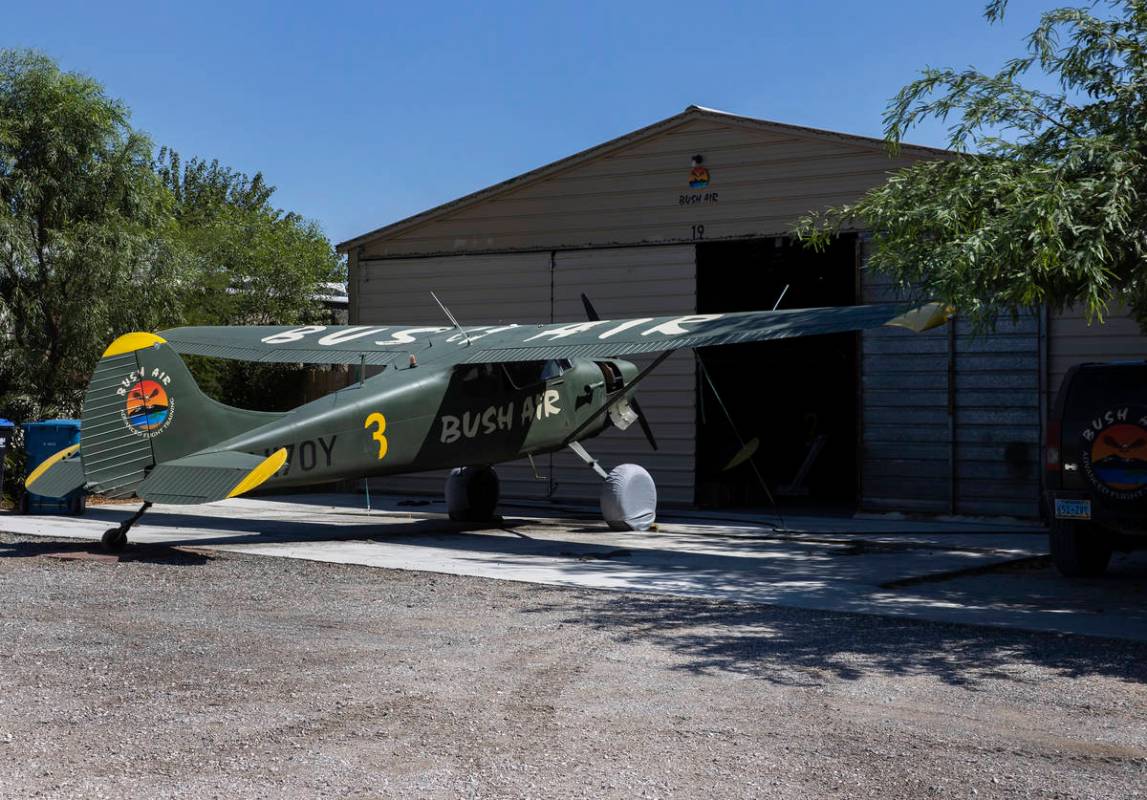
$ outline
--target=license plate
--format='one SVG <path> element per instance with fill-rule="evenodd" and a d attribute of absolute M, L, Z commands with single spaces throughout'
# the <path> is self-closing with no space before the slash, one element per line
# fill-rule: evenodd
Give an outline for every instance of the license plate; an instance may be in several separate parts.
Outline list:
<path fill-rule="evenodd" d="M 1068 499 L 1055 499 L 1054 504 L 1055 517 L 1061 519 L 1091 519 L 1091 501 L 1086 499 L 1082 500 Z"/>

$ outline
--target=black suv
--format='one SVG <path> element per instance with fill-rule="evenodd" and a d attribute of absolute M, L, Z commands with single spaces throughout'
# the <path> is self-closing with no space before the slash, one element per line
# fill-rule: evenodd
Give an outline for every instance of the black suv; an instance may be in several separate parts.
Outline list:
<path fill-rule="evenodd" d="M 1147 361 L 1080 364 L 1069 369 L 1060 388 L 1048 426 L 1046 456 L 1046 496 L 1052 558 L 1059 571 L 1066 576 L 1092 576 L 1104 573 L 1113 550 L 1147 547 Z"/>

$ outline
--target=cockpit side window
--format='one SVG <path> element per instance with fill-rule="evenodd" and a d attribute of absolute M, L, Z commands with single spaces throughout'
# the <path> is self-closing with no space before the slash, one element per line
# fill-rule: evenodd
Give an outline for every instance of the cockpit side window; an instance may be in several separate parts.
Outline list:
<path fill-rule="evenodd" d="M 464 365 L 458 368 L 457 376 L 461 383 L 462 392 L 474 396 L 487 396 L 497 392 L 500 382 L 500 376 L 494 364 L 486 364 Z"/>
<path fill-rule="evenodd" d="M 541 379 L 548 381 L 559 377 L 567 370 L 571 368 L 572 364 L 568 359 L 547 360 L 543 365 L 541 373 Z"/>
<path fill-rule="evenodd" d="M 544 361 L 512 362 L 503 363 L 502 367 L 505 375 L 511 386 L 515 389 L 524 389 L 559 377 L 572 366 L 568 358 Z"/>

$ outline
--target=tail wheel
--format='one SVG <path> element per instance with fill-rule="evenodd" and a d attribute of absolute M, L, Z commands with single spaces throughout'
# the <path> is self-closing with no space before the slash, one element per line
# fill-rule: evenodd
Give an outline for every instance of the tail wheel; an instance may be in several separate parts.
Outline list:
<path fill-rule="evenodd" d="M 1110 535 L 1101 527 L 1093 523 L 1069 520 L 1054 519 L 1051 523 L 1049 538 L 1052 559 L 1059 572 L 1066 577 L 1095 577 L 1103 574 L 1107 568 L 1113 549 Z"/>
<path fill-rule="evenodd" d="M 103 546 L 108 552 L 117 553 L 122 551 L 125 547 L 127 543 L 127 531 L 118 526 L 104 532 L 101 538 L 101 542 Z"/>

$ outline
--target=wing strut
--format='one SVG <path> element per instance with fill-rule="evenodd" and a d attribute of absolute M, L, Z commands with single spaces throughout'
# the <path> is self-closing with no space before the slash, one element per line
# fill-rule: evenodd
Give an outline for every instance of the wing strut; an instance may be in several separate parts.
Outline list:
<path fill-rule="evenodd" d="M 736 426 L 734 421 L 715 385 L 699 354 L 694 350 L 695 358 L 701 373 L 717 401 L 741 447 L 742 451 L 746 451 L 747 445 Z M 786 526 L 783 515 L 776 501 L 765 480 L 758 469 L 753 458 L 750 455 L 747 459 L 767 497 L 775 510 L 781 522 L 781 531 L 785 530 Z"/>

